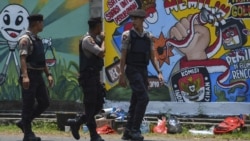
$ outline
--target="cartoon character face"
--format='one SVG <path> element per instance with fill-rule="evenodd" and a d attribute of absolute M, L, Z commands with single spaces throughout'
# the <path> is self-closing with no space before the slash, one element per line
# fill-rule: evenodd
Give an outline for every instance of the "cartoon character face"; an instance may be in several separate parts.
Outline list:
<path fill-rule="evenodd" d="M 233 26 L 234 27 L 229 27 L 229 28 L 223 31 L 222 35 L 224 40 L 224 44 L 227 44 L 227 46 L 234 45 L 236 45 L 240 43 L 240 40 L 238 31 L 237 27 Z"/>
<path fill-rule="evenodd" d="M 0 14 L 0 31 L 5 39 L 9 41 L 17 42 L 19 37 L 24 34 L 28 27 L 28 20 L 27 18 L 29 15 L 26 9 L 19 5 L 9 5 L 3 9 Z"/>

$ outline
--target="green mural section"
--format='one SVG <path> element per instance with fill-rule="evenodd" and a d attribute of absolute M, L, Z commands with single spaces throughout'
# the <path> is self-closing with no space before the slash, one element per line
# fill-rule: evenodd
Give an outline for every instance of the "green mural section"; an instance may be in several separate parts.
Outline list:
<path fill-rule="evenodd" d="M 39 35 L 42 39 L 51 42 L 51 48 L 47 48 L 46 43 L 44 47 L 48 49 L 46 53 L 46 58 L 50 59 L 55 57 L 56 61 L 55 65 L 51 66 L 50 69 L 54 78 L 55 84 L 54 88 L 49 88 L 50 96 L 52 100 L 71 101 L 82 101 L 82 93 L 77 81 L 78 73 L 78 46 L 79 38 L 88 31 L 87 21 L 89 17 L 89 0 L 12 0 L 1 0 L 0 5 L 0 44 L 0 101 L 17 100 L 21 100 L 21 88 L 19 84 L 19 59 L 17 43 L 18 43 L 18 38 L 22 35 L 12 36 L 7 36 L 12 34 L 9 32 L 17 32 L 18 26 L 15 26 L 15 22 L 18 16 L 21 17 L 17 13 L 21 11 L 25 11 L 29 14 L 39 13 L 44 15 L 44 29 Z M 22 16 L 23 22 L 27 22 L 27 17 Z M 10 24 L 6 24 L 6 17 L 9 17 Z M 25 26 L 21 30 L 28 30 Z M 13 31 L 8 31 L 3 29 L 10 29 Z M 15 58 L 17 59 L 17 63 L 15 62 Z M 55 56 L 54 57 L 52 51 L 53 51 Z M 16 14 L 13 12 L 17 11 Z M 12 12 L 5 12 L 10 11 Z"/>

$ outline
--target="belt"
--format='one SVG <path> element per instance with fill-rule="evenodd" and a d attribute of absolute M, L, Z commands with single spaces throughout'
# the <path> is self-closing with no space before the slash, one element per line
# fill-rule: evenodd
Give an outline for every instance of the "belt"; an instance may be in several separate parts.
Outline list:
<path fill-rule="evenodd" d="M 80 71 L 80 73 L 93 72 L 99 72 L 99 71 L 93 68 L 92 68 L 88 67 L 90 68 L 85 68 L 84 70 Z"/>
<path fill-rule="evenodd" d="M 35 74 L 33 73 L 37 74 L 41 74 L 43 71 L 44 70 L 33 69 L 29 69 L 28 67 L 27 71 L 28 73 L 32 73 Z"/>

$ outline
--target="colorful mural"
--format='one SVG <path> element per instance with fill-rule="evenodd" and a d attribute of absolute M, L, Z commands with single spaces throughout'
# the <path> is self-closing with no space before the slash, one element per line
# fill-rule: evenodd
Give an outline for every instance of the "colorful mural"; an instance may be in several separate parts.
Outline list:
<path fill-rule="evenodd" d="M 28 26 L 27 17 L 31 14 L 39 13 L 44 15 L 44 30 L 39 35 L 43 40 L 46 54 L 47 62 L 50 67 L 53 76 L 55 80 L 55 87 L 49 89 L 51 100 L 74 101 L 82 101 L 82 94 L 77 82 L 78 58 L 78 43 L 81 36 L 87 32 L 88 28 L 86 25 L 89 15 L 89 0 L 52 0 L 54 1 L 46 0 L 1 0 L 0 3 L 0 69 L 0 101 L 5 100 L 20 100 L 21 96 L 20 86 L 18 82 L 19 72 L 20 74 L 19 57 L 17 43 L 20 36 L 27 30 Z"/>
<path fill-rule="evenodd" d="M 147 15 L 143 27 L 154 35 L 155 48 L 155 52 L 163 73 L 165 81 L 165 88 L 160 87 L 159 82 L 155 79 L 157 74 L 150 63 L 148 67 L 149 71 L 150 93 L 150 100 L 186 102 L 250 102 L 249 85 L 250 85 L 249 48 L 250 43 L 249 38 L 249 13 L 248 9 L 250 3 L 246 1 L 226 0 L 104 0 L 104 16 L 105 24 L 107 55 L 105 59 L 106 66 L 105 73 L 109 91 L 109 99 L 122 100 L 129 96 L 130 91 L 119 87 L 117 83 L 119 71 L 119 63 L 121 39 L 121 35 L 123 31 L 131 29 L 132 25 L 128 16 L 129 11 L 139 8 L 146 9 Z"/>
<path fill-rule="evenodd" d="M 157 74 L 151 63 L 148 67 L 149 85 L 149 95 L 151 101 L 182 102 L 250 102 L 249 86 L 250 84 L 250 52 L 249 48 L 250 44 L 249 37 L 250 33 L 248 8 L 250 4 L 249 2 L 232 0 L 103 0 L 103 13 L 106 51 L 105 62 L 105 66 L 103 72 L 104 80 L 108 91 L 107 100 L 116 101 L 129 101 L 131 92 L 129 88 L 123 88 L 118 85 L 121 36 L 123 31 L 131 29 L 132 25 L 128 16 L 128 12 L 134 9 L 141 8 L 147 10 L 147 17 L 144 23 L 144 28 L 149 31 L 155 36 L 154 41 L 155 53 L 159 62 L 163 72 L 165 85 L 161 86 L 156 76 Z M 20 86 L 18 82 L 19 71 L 19 58 L 17 45 L 18 39 L 24 32 L 27 28 L 27 16 L 34 13 L 40 13 L 44 15 L 44 28 L 43 32 L 39 34 L 43 39 L 48 63 L 55 79 L 55 86 L 49 90 L 51 99 L 56 100 L 80 102 L 83 97 L 77 81 L 78 71 L 79 66 L 78 61 L 78 43 L 81 36 L 88 31 L 87 21 L 89 17 L 89 0 L 18 0 L 0 0 L 0 101 L 5 100 L 21 100 Z"/>

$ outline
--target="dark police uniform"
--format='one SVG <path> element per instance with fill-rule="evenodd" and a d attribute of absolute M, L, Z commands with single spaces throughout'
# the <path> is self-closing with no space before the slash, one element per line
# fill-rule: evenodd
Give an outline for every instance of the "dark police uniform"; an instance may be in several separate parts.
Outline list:
<path fill-rule="evenodd" d="M 122 48 L 125 49 L 127 48 L 126 67 L 125 73 L 129 81 L 130 86 L 132 90 L 131 105 L 130 105 L 128 114 L 131 116 L 128 121 L 127 127 L 130 129 L 133 127 L 139 130 L 140 125 L 142 120 L 149 100 L 147 92 L 148 84 L 148 78 L 147 80 L 148 75 L 147 66 L 149 62 L 150 54 L 150 53 L 152 49 L 152 45 L 149 33 L 145 31 L 141 36 L 133 29 L 131 29 L 131 30 L 124 33 L 123 36 L 127 36 L 128 38 L 124 40 L 123 39 L 123 44 Z"/>
<path fill-rule="evenodd" d="M 124 132 L 122 139 L 133 139 L 135 138 L 139 140 L 143 140 L 143 137 L 139 135 L 140 133 L 140 126 L 142 122 L 149 100 L 147 91 L 148 85 L 148 75 L 147 66 L 149 62 L 150 57 L 153 50 L 153 45 L 152 36 L 149 32 L 145 31 L 140 35 L 133 27 L 130 31 L 125 31 L 122 35 L 122 49 L 127 50 L 126 61 L 126 67 L 125 72 L 132 90 L 132 95 L 130 101 L 130 106 L 128 112 L 128 120 L 126 126 L 126 128 L 129 132 Z M 144 17 L 145 15 L 144 11 L 138 10 L 130 13 L 130 16 L 139 17 Z M 130 132 L 133 134 L 128 133 Z"/>
<path fill-rule="evenodd" d="M 102 85 L 100 81 L 100 72 L 102 69 L 104 65 L 104 59 L 96 55 L 99 53 L 99 49 L 103 41 L 99 38 L 95 38 L 95 39 L 90 35 L 87 33 L 82 39 L 80 43 L 79 50 L 80 53 L 79 57 L 80 61 L 80 72 L 79 83 L 82 88 L 84 95 L 85 114 L 86 118 L 86 124 L 90 132 L 91 139 L 97 136 L 96 127 L 97 127 L 94 116 L 100 112 L 100 111 L 103 107 L 104 99 L 102 91 L 103 89 Z"/>
<path fill-rule="evenodd" d="M 31 40 L 30 44 L 30 48 L 24 49 L 26 48 L 20 48 L 20 55 L 25 55 L 27 52 L 27 71 L 30 81 L 30 85 L 28 89 L 24 89 L 22 86 L 22 98 L 23 102 L 22 113 L 22 121 L 25 132 L 25 134 L 31 132 L 31 123 L 34 118 L 37 117 L 47 109 L 49 105 L 49 100 L 48 91 L 44 81 L 43 78 L 42 74 L 46 66 L 45 61 L 44 46 L 43 48 L 42 40 L 37 37 L 36 37 L 29 32 L 28 32 L 20 38 L 28 38 Z M 36 98 L 38 105 L 34 107 Z"/>
<path fill-rule="evenodd" d="M 79 84 L 82 86 L 84 95 L 84 103 L 86 104 L 90 103 L 97 104 L 97 110 L 101 109 L 104 102 L 103 97 L 101 94 L 102 89 L 102 85 L 100 82 L 100 70 L 101 72 L 103 65 L 104 67 L 104 62 L 103 58 L 98 57 L 97 55 L 99 52 L 99 50 L 95 50 L 96 47 L 100 48 L 102 41 L 98 40 L 99 39 L 94 39 L 87 33 L 83 38 L 81 42 L 81 44 L 79 48 L 80 56 L 79 54 L 80 66 L 80 71 Z M 95 54 L 94 54 L 90 52 L 95 52 Z"/>
<path fill-rule="evenodd" d="M 95 115 L 99 113 L 99 112 L 103 107 L 104 100 L 103 93 L 103 86 L 100 80 L 100 72 L 105 64 L 103 59 L 104 55 L 104 49 L 106 49 L 102 45 L 104 38 L 101 34 L 102 26 L 102 21 L 100 16 L 95 18 L 91 18 L 88 20 L 89 30 L 81 39 L 79 43 L 79 63 L 80 67 L 79 72 L 79 83 L 83 91 L 84 97 L 84 102 L 83 100 L 85 110 L 85 114 L 79 115 L 75 118 L 71 118 L 67 120 L 67 124 L 71 127 L 71 132 L 73 136 L 78 141 L 80 138 L 79 130 L 81 125 L 85 123 L 87 125 L 90 135 L 91 141 L 104 141 L 98 133 L 97 134 L 96 127 L 97 127 L 95 119 Z"/>
<path fill-rule="evenodd" d="M 32 132 L 31 125 L 32 120 L 37 117 L 46 110 L 49 106 L 49 97 L 47 88 L 43 79 L 42 73 L 44 72 L 46 66 L 44 48 L 42 41 L 40 38 L 33 34 L 29 31 L 27 31 L 19 40 L 23 38 L 27 38 L 29 42 L 28 41 L 27 46 L 25 46 L 19 45 L 19 52 L 20 56 L 23 55 L 27 55 L 26 61 L 27 67 L 27 72 L 30 82 L 29 88 L 27 89 L 22 88 L 22 119 L 17 124 L 18 127 L 22 129 L 24 133 L 24 137 L 23 141 L 28 141 L 32 140 L 33 141 L 37 141 L 42 140 L 38 137 L 35 137 L 34 133 Z M 38 16 L 34 16 L 30 18 L 35 18 L 35 20 L 42 18 L 39 14 Z M 20 78 L 21 84 L 22 82 L 22 75 Z M 37 103 L 35 106 L 35 101 L 37 101 Z"/>

